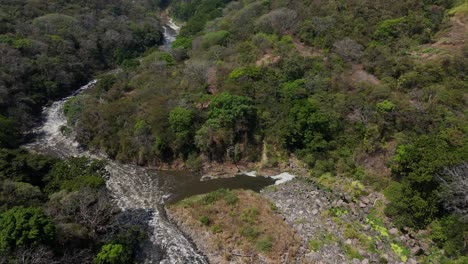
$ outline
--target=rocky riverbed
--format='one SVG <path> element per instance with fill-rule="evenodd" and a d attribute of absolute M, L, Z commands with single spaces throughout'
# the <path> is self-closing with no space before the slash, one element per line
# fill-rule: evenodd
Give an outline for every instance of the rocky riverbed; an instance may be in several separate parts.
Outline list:
<path fill-rule="evenodd" d="M 395 228 L 388 228 L 381 212 L 383 199 L 382 194 L 374 193 L 359 197 L 352 197 L 347 193 L 337 193 L 330 190 L 318 188 L 316 184 L 302 179 L 297 179 L 278 186 L 270 187 L 262 191 L 263 195 L 274 202 L 284 219 L 303 239 L 303 245 L 299 252 L 304 255 L 307 263 L 417 263 L 415 254 L 423 254 L 428 247 L 425 243 L 418 241 L 407 234 L 403 235 Z"/>

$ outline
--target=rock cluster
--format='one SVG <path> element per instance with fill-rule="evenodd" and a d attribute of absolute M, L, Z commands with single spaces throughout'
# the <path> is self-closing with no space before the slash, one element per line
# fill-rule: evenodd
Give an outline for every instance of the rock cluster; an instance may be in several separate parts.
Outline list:
<path fill-rule="evenodd" d="M 302 237 L 304 242 L 301 251 L 307 262 L 314 263 L 416 263 L 414 256 L 427 249 L 427 244 L 420 243 L 406 235 L 400 236 L 399 230 L 395 228 L 388 229 L 384 227 L 379 232 L 368 220 L 368 216 L 377 200 L 383 199 L 380 194 L 374 193 L 354 199 L 345 194 L 341 194 L 319 188 L 314 184 L 302 179 L 296 179 L 288 183 L 263 190 L 262 194 L 272 200 L 285 221 L 294 228 L 297 233 Z M 410 253 L 403 256 L 397 253 L 392 246 L 395 242 L 409 248 Z M 372 240 L 375 250 L 368 250 L 367 241 L 360 241 L 357 237 Z M 354 227 L 356 235 L 349 235 L 350 226 Z M 411 240 L 413 245 L 409 244 Z"/>

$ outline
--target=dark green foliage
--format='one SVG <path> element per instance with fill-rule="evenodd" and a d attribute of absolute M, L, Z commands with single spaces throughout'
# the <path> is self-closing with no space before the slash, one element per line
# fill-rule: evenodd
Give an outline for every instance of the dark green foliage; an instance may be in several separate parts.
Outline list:
<path fill-rule="evenodd" d="M 37 186 L 34 186 L 28 183 L 7 181 L 2 181 L 4 182 L 0 182 L 0 212 L 3 212 L 10 208 L 17 206 L 40 206 L 46 201 L 46 197 Z"/>
<path fill-rule="evenodd" d="M 312 99 L 307 100 L 299 101 L 290 110 L 288 118 L 287 127 L 283 136 L 286 147 L 292 150 L 305 150 L 314 152 L 326 149 L 336 126 L 336 122 L 334 113 L 328 113 L 320 109 L 319 101 Z"/>
<path fill-rule="evenodd" d="M 16 122 L 15 129 L 24 131 L 32 126 L 41 112 L 41 108 L 51 100 L 55 100 L 68 94 L 90 79 L 96 72 L 111 68 L 142 53 L 147 49 L 162 43 L 162 30 L 159 20 L 153 13 L 157 8 L 153 1 L 131 1 L 125 0 L 113 1 L 105 0 L 97 4 L 89 1 L 71 2 L 62 2 L 53 0 L 46 3 L 40 2 L 31 5 L 20 2 L 1 3 L 0 55 L 2 59 L 0 63 L 0 95 L 0 115 Z M 0 118 L 0 146 L 5 147 L 15 146 L 10 131 L 4 128 L 4 119 Z M 8 145 L 4 145 L 4 136 L 8 134 Z"/>
<path fill-rule="evenodd" d="M 444 140 L 437 136 L 422 136 L 413 141 L 412 144 L 402 145 L 398 147 L 392 168 L 393 173 L 402 181 L 390 186 L 386 192 L 386 196 L 391 202 L 386 209 L 387 214 L 393 217 L 396 224 L 401 227 L 407 226 L 421 228 L 432 222 L 438 216 L 440 205 L 440 199 L 437 193 L 439 184 L 435 177 L 438 172 L 443 168 L 462 161 L 466 154 L 450 145 Z"/>
<path fill-rule="evenodd" d="M 196 145 L 200 150 L 208 155 L 212 159 L 223 159 L 227 148 L 242 140 L 248 140 L 255 126 L 256 116 L 256 112 L 254 107 L 252 107 L 250 99 L 246 97 L 233 95 L 228 93 L 223 93 L 214 97 L 211 102 L 207 120 L 201 129 L 197 131 L 195 138 Z"/>
<path fill-rule="evenodd" d="M 45 188 L 45 191 L 50 194 L 63 189 L 70 191 L 78 190 L 84 187 L 98 188 L 104 185 L 104 181 L 103 177 L 105 176 L 104 161 L 90 160 L 87 158 L 83 157 L 81 158 L 73 158 L 64 161 L 60 161 L 53 165 L 52 169 L 50 171 L 44 178 L 47 184 Z"/>
<path fill-rule="evenodd" d="M 222 15 L 222 9 L 230 0 L 193 0 L 191 1 L 176 1 L 172 2 L 173 9 L 173 13 L 174 17 L 180 20 L 186 21 L 186 23 L 182 29 L 180 33 L 182 37 L 192 36 L 196 34 L 204 29 L 206 23 L 210 20 Z"/>
<path fill-rule="evenodd" d="M 14 207 L 0 215 L 0 251 L 14 250 L 18 246 L 30 245 L 50 242 L 54 237 L 55 228 L 50 218 L 46 216 L 41 208 L 26 207 Z"/>
<path fill-rule="evenodd" d="M 169 115 L 169 123 L 172 131 L 175 135 L 175 140 L 173 143 L 173 147 L 175 151 L 180 153 L 187 154 L 191 150 L 191 146 L 193 138 L 193 128 L 192 130 L 193 122 L 193 112 L 189 110 L 179 107 L 175 107 L 177 108 L 172 109 Z"/>
<path fill-rule="evenodd" d="M 11 120 L 8 119 L 1 115 L 0 116 L 0 148 L 12 148 L 17 147 L 17 146 L 19 142 L 19 130 L 17 129 L 17 125 Z"/>
<path fill-rule="evenodd" d="M 256 243 L 256 248 L 261 251 L 267 252 L 271 251 L 271 250 L 273 246 L 273 242 L 271 237 L 262 237 L 264 238 L 260 238 Z"/>
<path fill-rule="evenodd" d="M 464 236 L 468 230 L 467 224 L 462 222 L 456 216 L 452 215 L 443 218 L 439 220 L 436 220 L 429 225 L 430 232 L 430 238 L 440 247 L 444 249 L 448 256 L 453 257 L 459 257 L 466 254 L 468 249 L 466 248 Z"/>
<path fill-rule="evenodd" d="M 205 216 L 201 216 L 200 219 L 199 218 L 201 224 L 206 226 L 210 225 L 211 221 L 209 218 L 210 217 Z"/>
<path fill-rule="evenodd" d="M 18 149 L 14 150 L 0 149 L 0 180 L 7 180 L 30 183 L 37 186 L 43 186 L 43 178 L 51 168 L 55 162 L 53 159 L 42 155 L 35 154 L 31 154 L 26 151 Z"/>
<path fill-rule="evenodd" d="M 192 38 L 190 37 L 185 37 L 179 36 L 172 44 L 172 48 L 182 48 L 186 50 L 190 49 L 192 46 Z"/>

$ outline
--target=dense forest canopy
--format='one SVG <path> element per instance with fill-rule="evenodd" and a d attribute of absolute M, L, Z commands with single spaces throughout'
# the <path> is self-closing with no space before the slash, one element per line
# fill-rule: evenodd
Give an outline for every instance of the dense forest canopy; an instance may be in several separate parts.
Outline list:
<path fill-rule="evenodd" d="M 163 42 L 158 12 L 158 1 L 145 0 L 137 1 L 45 1 L 8 1 L 1 4 L 0 25 L 0 115 L 14 122 L 17 127 L 25 130 L 35 121 L 43 105 L 52 100 L 61 98 L 89 80 L 96 72 L 114 67 L 152 47 Z"/>

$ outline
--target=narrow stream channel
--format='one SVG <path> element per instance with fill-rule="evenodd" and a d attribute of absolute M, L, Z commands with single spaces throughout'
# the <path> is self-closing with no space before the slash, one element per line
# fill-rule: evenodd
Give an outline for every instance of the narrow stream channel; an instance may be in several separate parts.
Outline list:
<path fill-rule="evenodd" d="M 146 257 L 145 263 L 208 263 L 206 257 L 199 253 L 196 247 L 186 238 L 183 233 L 164 216 L 164 204 L 177 201 L 189 196 L 208 192 L 221 188 L 228 188 L 232 189 L 239 188 L 258 190 L 273 183 L 273 179 L 261 177 L 238 176 L 228 179 L 219 179 L 200 182 L 200 175 L 189 172 L 159 171 L 138 166 L 118 163 L 105 157 L 92 154 L 86 150 L 81 148 L 77 142 L 72 138 L 67 137 L 62 134 L 61 129 L 67 122 L 63 112 L 63 107 L 66 101 L 80 93 L 84 92 L 95 84 L 95 79 L 78 90 L 71 96 L 55 102 L 50 106 L 43 109 L 43 124 L 34 130 L 34 140 L 23 147 L 36 152 L 62 158 L 77 156 L 85 156 L 98 159 L 103 159 L 107 161 L 106 169 L 110 173 L 106 184 L 119 207 L 123 210 L 138 209 L 143 209 L 153 214 L 149 223 L 152 230 L 151 244 L 143 253 Z M 179 28 L 169 19 L 163 27 L 165 40 L 162 48 L 168 50 L 178 34 Z M 164 255 L 161 255 L 161 248 L 164 249 Z"/>

